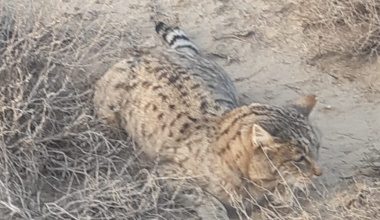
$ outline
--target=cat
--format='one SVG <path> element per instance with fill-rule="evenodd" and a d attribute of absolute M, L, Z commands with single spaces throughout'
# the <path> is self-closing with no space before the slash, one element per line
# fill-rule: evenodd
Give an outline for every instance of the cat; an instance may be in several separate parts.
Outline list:
<path fill-rule="evenodd" d="M 171 49 L 153 49 L 145 53 L 131 54 L 129 58 L 121 60 L 113 66 L 97 81 L 94 96 L 94 104 L 98 115 L 110 124 L 117 124 L 129 134 L 151 160 L 158 160 L 157 176 L 168 179 L 165 183 L 166 189 L 176 194 L 176 201 L 183 206 L 196 211 L 202 219 L 229 219 L 228 209 L 242 207 L 248 214 L 261 201 L 280 184 L 285 183 L 291 187 L 305 188 L 310 184 L 313 177 L 321 175 L 322 171 L 317 164 L 318 153 L 320 145 L 320 135 L 315 127 L 309 122 L 309 116 L 316 103 L 316 96 L 307 95 L 285 106 L 278 106 L 256 103 L 241 105 L 234 85 L 226 72 L 217 64 L 203 57 L 182 30 L 177 27 L 169 26 L 162 22 L 157 22 L 155 27 L 158 34 L 169 45 Z"/>

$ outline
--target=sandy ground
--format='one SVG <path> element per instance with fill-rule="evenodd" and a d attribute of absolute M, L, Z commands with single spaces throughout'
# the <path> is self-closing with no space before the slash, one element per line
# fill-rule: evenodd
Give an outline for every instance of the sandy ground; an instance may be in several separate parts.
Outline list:
<path fill-rule="evenodd" d="M 324 65 L 310 65 L 310 57 L 307 50 L 309 41 L 302 34 L 301 22 L 297 18 L 297 8 L 295 2 L 276 0 L 267 1 L 255 0 L 248 1 L 236 0 L 193 1 L 175 0 L 147 1 L 133 0 L 100 0 L 89 3 L 91 6 L 67 0 L 63 2 L 62 10 L 89 10 L 95 13 L 107 13 L 111 21 L 123 22 L 126 43 L 147 47 L 161 45 L 154 32 L 151 16 L 155 16 L 168 22 L 180 26 L 203 52 L 223 66 L 234 80 L 243 102 L 259 101 L 274 104 L 281 104 L 305 94 L 314 93 L 318 98 L 318 104 L 311 118 L 319 127 L 323 134 L 323 143 L 320 155 L 320 162 L 324 170 L 324 175 L 318 180 L 320 189 L 325 195 L 355 178 L 360 176 L 359 171 L 364 169 L 370 148 L 380 149 L 380 108 L 378 71 L 379 64 L 371 64 L 359 69 L 350 68 L 338 63 L 328 62 Z"/>

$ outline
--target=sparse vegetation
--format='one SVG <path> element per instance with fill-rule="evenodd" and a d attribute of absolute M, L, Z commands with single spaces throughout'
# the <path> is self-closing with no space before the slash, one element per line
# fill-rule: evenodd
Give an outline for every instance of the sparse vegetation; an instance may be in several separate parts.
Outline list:
<path fill-rule="evenodd" d="M 304 24 L 304 32 L 315 42 L 315 48 L 312 50 L 316 57 L 327 55 L 338 55 L 345 58 L 359 58 L 374 59 L 379 55 L 380 49 L 380 2 L 372 0 L 320 0 L 312 1 L 310 0 L 300 1 L 300 11 Z"/>
<path fill-rule="evenodd" d="M 47 17 L 28 1 L 21 3 L 1 1 L 0 6 L 0 198 L 0 219 L 188 219 L 193 214 L 173 205 L 171 198 L 159 184 L 153 172 L 154 168 L 137 158 L 135 146 L 125 133 L 115 128 L 107 127 L 98 120 L 92 109 L 93 84 L 108 67 L 134 47 L 133 43 L 125 41 L 127 29 L 123 24 L 109 21 L 105 13 L 89 11 L 77 11 L 73 13 L 54 12 Z M 368 0 L 354 1 L 347 0 L 339 1 L 317 0 L 319 1 L 305 1 L 305 31 L 313 35 L 318 32 L 319 54 L 336 53 L 353 57 L 376 57 L 380 50 L 380 3 Z M 263 219 L 378 219 L 380 211 L 380 186 L 378 172 L 368 185 L 354 184 L 354 179 L 347 181 L 350 186 L 335 195 L 322 195 L 323 199 L 310 202 L 313 208 L 306 210 L 300 206 L 286 211 L 264 207 L 257 215 Z"/>
<path fill-rule="evenodd" d="M 140 218 L 145 219 L 144 215 L 157 212 L 157 202 L 160 191 L 152 176 L 136 163 L 132 144 L 124 134 L 106 127 L 97 121 L 91 107 L 92 93 L 92 85 L 96 79 L 106 68 L 121 48 L 117 45 L 119 33 L 104 26 L 107 21 L 102 18 L 84 19 L 88 14 L 84 13 L 64 14 L 56 13 L 49 22 L 30 5 L 24 5 L 15 7 L 3 4 L 1 12 L 0 53 L 0 79 L 1 89 L 0 110 L 0 219 L 131 219 Z"/>

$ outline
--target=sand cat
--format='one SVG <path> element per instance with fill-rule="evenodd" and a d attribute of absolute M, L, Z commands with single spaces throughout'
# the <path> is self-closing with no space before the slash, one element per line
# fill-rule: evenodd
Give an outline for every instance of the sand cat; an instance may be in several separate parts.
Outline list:
<path fill-rule="evenodd" d="M 94 103 L 99 116 L 106 119 L 110 123 L 117 123 L 130 134 L 150 159 L 159 161 L 158 175 L 167 179 L 166 184 L 167 189 L 176 192 L 176 201 L 189 209 L 195 210 L 202 219 L 228 219 L 227 207 L 240 207 L 248 212 L 281 182 L 288 186 L 304 188 L 309 184 L 311 177 L 321 175 L 321 170 L 316 164 L 320 142 L 320 138 L 314 127 L 310 124 L 308 117 L 317 102 L 314 95 L 305 96 L 287 106 L 282 107 L 256 103 L 239 106 L 236 89 L 225 71 L 217 64 L 201 56 L 197 48 L 178 27 L 173 27 L 158 21 L 156 31 L 172 49 L 155 50 L 131 56 L 115 64 L 97 83 L 94 98 Z"/>

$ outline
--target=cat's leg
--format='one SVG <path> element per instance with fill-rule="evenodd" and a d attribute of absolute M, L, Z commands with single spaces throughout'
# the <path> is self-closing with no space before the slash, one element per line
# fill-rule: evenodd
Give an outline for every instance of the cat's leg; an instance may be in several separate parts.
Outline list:
<path fill-rule="evenodd" d="M 228 213 L 225 207 L 215 196 L 208 193 L 203 189 L 199 187 L 196 183 L 196 179 L 182 175 L 186 172 L 182 170 L 175 164 L 168 164 L 166 165 L 160 165 L 157 170 L 157 173 L 165 186 L 173 195 L 173 200 L 179 205 L 185 208 L 196 212 L 200 219 L 205 220 L 212 220 L 217 219 L 224 220 L 228 220 Z M 177 175 L 181 173 L 181 176 Z"/>
<path fill-rule="evenodd" d="M 274 189 L 273 191 L 268 193 L 267 196 L 268 202 L 272 204 L 273 206 L 278 207 L 290 207 L 293 205 L 295 197 L 294 198 L 295 189 L 293 189 L 288 185 L 279 183 Z"/>

